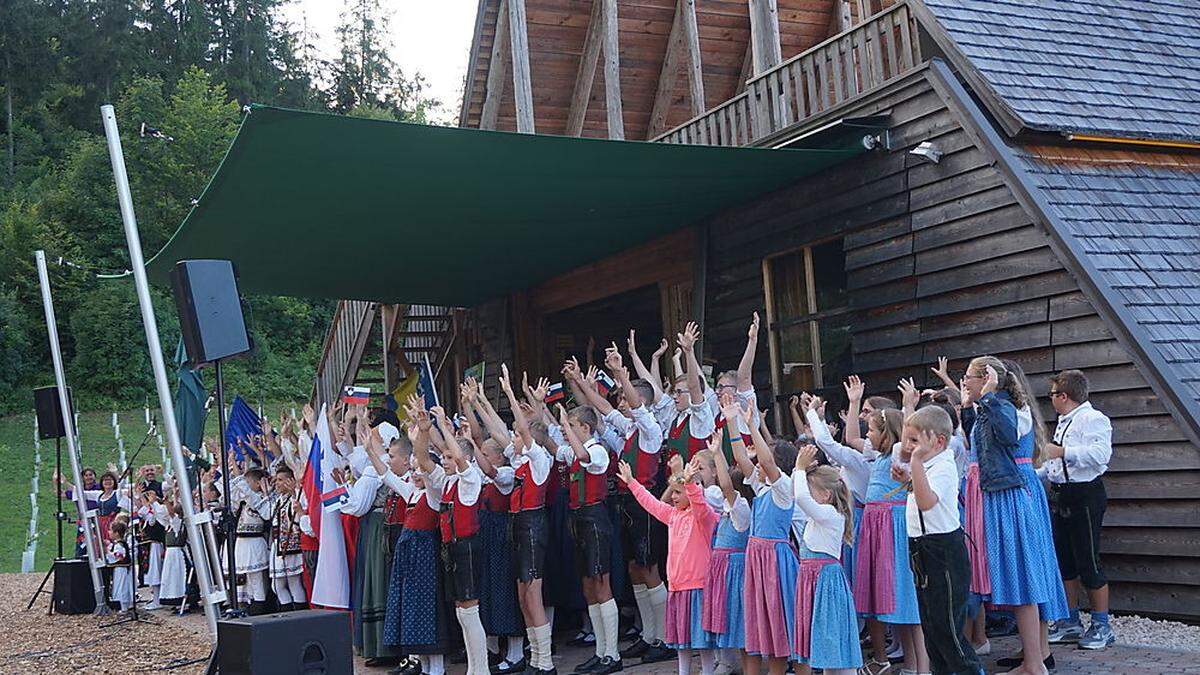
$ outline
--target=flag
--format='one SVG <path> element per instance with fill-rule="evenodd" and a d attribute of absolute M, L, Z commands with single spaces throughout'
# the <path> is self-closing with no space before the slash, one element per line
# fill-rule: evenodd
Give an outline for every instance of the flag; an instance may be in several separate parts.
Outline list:
<path fill-rule="evenodd" d="M 605 371 L 601 370 L 598 373 L 596 383 L 597 389 L 602 396 L 606 396 L 611 389 L 615 387 L 615 382 Z"/>
<path fill-rule="evenodd" d="M 344 485 L 338 485 L 328 492 L 324 492 L 321 496 L 322 503 L 324 511 L 335 512 L 340 511 L 340 507 L 348 502 L 349 493 Z"/>
<path fill-rule="evenodd" d="M 334 467 L 333 448 L 324 404 L 317 418 L 316 429 L 305 470 L 302 487 L 307 500 L 307 514 L 319 541 L 318 558 L 312 586 L 311 603 L 329 608 L 348 609 L 350 602 L 350 581 L 346 547 L 342 529 L 341 513 L 326 511 L 323 504 L 324 488 L 338 486 L 331 473 Z"/>
<path fill-rule="evenodd" d="M 252 445 L 252 437 L 261 435 L 262 431 L 260 418 L 255 412 L 240 396 L 236 396 L 231 406 L 227 423 L 225 438 L 225 452 L 233 451 L 238 462 L 244 460 L 243 453 L 238 441 L 239 437 L 248 445 Z M 273 456 L 268 448 L 267 457 L 273 460 Z"/>
<path fill-rule="evenodd" d="M 548 392 L 544 400 L 546 404 L 550 404 L 565 400 L 566 397 L 563 383 L 560 382 L 550 385 Z"/>
<path fill-rule="evenodd" d="M 429 361 L 428 354 L 425 354 L 423 360 L 417 367 L 418 380 L 416 393 L 423 397 L 426 405 L 427 410 L 439 405 L 437 393 L 434 381 L 434 375 Z"/>
<path fill-rule="evenodd" d="M 348 404 L 355 405 L 360 404 L 365 405 L 369 403 L 370 395 L 370 389 L 366 387 L 346 386 L 343 390 L 341 400 Z"/>
<path fill-rule="evenodd" d="M 198 370 L 190 369 L 187 364 L 187 355 L 181 338 L 177 346 L 176 357 L 177 386 L 174 403 L 175 416 L 181 442 L 195 455 L 200 455 L 207 410 L 204 406 L 208 396 Z M 198 483 L 197 475 L 193 468 L 193 460 L 185 456 L 185 463 L 188 467 L 189 477 L 193 483 Z M 115 412 L 113 416 L 114 428 L 119 431 Z"/>
<path fill-rule="evenodd" d="M 464 378 L 473 377 L 476 381 L 481 383 L 485 381 L 486 365 L 486 361 L 482 361 L 469 367 L 464 370 Z"/>

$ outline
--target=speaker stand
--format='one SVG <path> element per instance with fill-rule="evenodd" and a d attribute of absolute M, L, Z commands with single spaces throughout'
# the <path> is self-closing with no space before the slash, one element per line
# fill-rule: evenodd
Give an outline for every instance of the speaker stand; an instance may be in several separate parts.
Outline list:
<path fill-rule="evenodd" d="M 26 611 L 30 610 L 37 599 L 44 592 L 44 587 L 54 574 L 56 562 L 63 559 L 63 522 L 66 518 L 62 505 L 62 493 L 61 484 L 56 484 L 56 495 L 57 505 L 55 516 L 57 531 L 57 556 L 40 583 L 38 588 L 31 597 L 27 606 Z M 55 437 L 56 453 L 55 476 L 61 476 L 61 437 Z M 48 610 L 48 615 L 52 615 L 54 611 L 54 592 L 50 591 L 51 599 Z M 75 488 L 82 490 L 82 485 Z"/>
<path fill-rule="evenodd" d="M 54 614 L 54 591 L 44 591 L 45 586 L 55 571 L 53 563 L 44 576 L 38 588 L 33 594 L 28 603 L 26 610 L 30 610 L 37 599 L 41 594 L 46 593 L 51 594 L 51 601 L 49 604 L 48 615 Z"/>
<path fill-rule="evenodd" d="M 222 369 L 222 359 L 215 359 L 214 364 L 215 393 L 218 412 L 218 429 L 222 467 L 222 496 L 224 511 L 222 520 L 225 525 L 226 572 L 227 586 L 227 608 L 224 614 L 224 618 L 239 618 L 247 615 L 239 606 L 237 592 L 236 553 L 236 529 L 237 525 L 231 502 L 229 468 L 225 465 L 228 461 L 228 449 L 226 445 L 226 426 Z"/>

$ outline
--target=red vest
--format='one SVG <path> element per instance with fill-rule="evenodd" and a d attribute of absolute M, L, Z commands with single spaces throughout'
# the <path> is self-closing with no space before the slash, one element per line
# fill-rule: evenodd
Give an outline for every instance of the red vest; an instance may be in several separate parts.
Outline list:
<path fill-rule="evenodd" d="M 635 430 L 626 440 L 620 459 L 629 464 L 633 471 L 634 477 L 644 488 L 651 489 L 656 485 L 659 471 L 659 464 L 661 457 L 661 453 L 647 453 L 640 450 L 639 443 L 639 431 Z M 619 480 L 616 487 L 619 492 L 629 492 L 628 486 Z"/>
<path fill-rule="evenodd" d="M 482 507 L 488 511 L 504 513 L 508 511 L 509 507 L 509 496 L 502 493 L 495 483 L 485 483 L 482 487 L 479 502 Z"/>
<path fill-rule="evenodd" d="M 405 529 L 426 531 L 438 529 L 439 513 L 430 506 L 426 495 L 421 493 L 417 502 L 409 506 L 405 518 L 404 525 Z"/>
<path fill-rule="evenodd" d="M 538 485 L 533 478 L 531 461 L 526 461 L 515 470 L 515 481 L 514 488 L 510 496 L 510 511 L 514 513 L 521 511 L 540 509 L 545 505 L 546 495 L 546 483 Z"/>
<path fill-rule="evenodd" d="M 384 509 L 384 521 L 386 525 L 403 525 L 407 514 L 408 506 L 404 500 L 397 494 L 390 494 L 386 499 Z"/>
<path fill-rule="evenodd" d="M 697 452 L 707 449 L 709 440 L 692 437 L 690 429 L 690 413 L 685 411 L 679 414 L 676 422 L 669 431 L 667 443 L 668 449 L 667 456 L 668 460 L 677 455 L 681 457 L 686 464 Z"/>
<path fill-rule="evenodd" d="M 589 472 L 576 457 L 570 465 L 569 506 L 572 510 L 602 502 L 607 495 L 607 472 L 598 474 Z M 584 447 L 590 447 L 591 443 Z"/>
<path fill-rule="evenodd" d="M 459 480 L 454 480 L 443 494 L 440 518 L 441 537 L 443 542 L 449 542 L 472 536 L 478 532 L 479 528 L 477 513 L 479 508 L 479 501 L 469 506 L 462 503 L 459 497 Z"/>

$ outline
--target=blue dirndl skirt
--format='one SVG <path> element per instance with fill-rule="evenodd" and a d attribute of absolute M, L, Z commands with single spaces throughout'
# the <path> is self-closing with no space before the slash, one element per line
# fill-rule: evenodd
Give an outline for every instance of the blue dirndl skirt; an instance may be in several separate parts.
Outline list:
<path fill-rule="evenodd" d="M 1048 504 L 1044 488 L 1030 464 L 1018 464 L 1023 483 L 1020 487 L 994 492 L 983 492 L 983 501 L 989 577 L 991 582 L 991 604 L 1010 606 L 1038 604 L 1042 620 L 1059 620 L 1069 615 L 1053 541 Z"/>
<path fill-rule="evenodd" d="M 442 654 L 447 650 L 448 636 L 448 618 L 441 575 L 440 540 L 437 530 L 416 530 L 404 529 L 397 541 L 390 578 L 384 626 L 384 644 L 399 647 L 404 654 Z"/>
<path fill-rule="evenodd" d="M 515 574 L 512 568 L 512 545 L 508 530 L 510 519 L 509 514 L 481 509 L 478 513 L 480 525 L 480 534 L 484 559 L 480 603 L 480 617 L 486 633 L 492 636 L 512 636 L 525 635 L 517 599 Z"/>

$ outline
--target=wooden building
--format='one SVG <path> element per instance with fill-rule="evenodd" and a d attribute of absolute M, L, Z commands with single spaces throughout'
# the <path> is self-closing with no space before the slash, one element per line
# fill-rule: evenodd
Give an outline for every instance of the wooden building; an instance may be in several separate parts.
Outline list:
<path fill-rule="evenodd" d="M 395 367 L 372 354 L 430 355 L 446 377 L 482 360 L 493 374 L 501 362 L 522 364 L 538 375 L 553 375 L 566 354 L 594 354 L 635 327 L 643 355 L 692 317 L 704 323 L 703 358 L 719 369 L 735 367 L 753 310 L 767 318 L 754 373 L 760 401 L 781 405 L 797 391 L 822 391 L 837 399 L 844 376 L 859 373 L 875 393 L 893 394 L 900 376 L 934 384 L 929 368 L 943 354 L 957 373 L 976 354 L 998 354 L 1023 364 L 1050 418 L 1046 376 L 1065 368 L 1080 368 L 1090 376 L 1094 404 L 1113 419 L 1115 450 L 1107 480 L 1110 499 L 1102 551 L 1110 578 L 1114 610 L 1200 617 L 1200 136 L 1200 18 L 1184 0 L 1041 0 L 480 0 L 460 122 L 464 127 L 687 144 L 788 148 L 864 143 L 871 149 L 773 193 L 474 308 L 343 302 L 331 331 L 315 390 L 320 398 L 355 380 L 395 383 Z"/>

